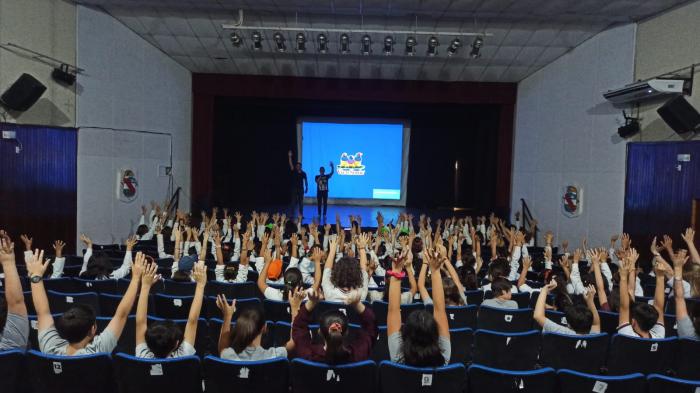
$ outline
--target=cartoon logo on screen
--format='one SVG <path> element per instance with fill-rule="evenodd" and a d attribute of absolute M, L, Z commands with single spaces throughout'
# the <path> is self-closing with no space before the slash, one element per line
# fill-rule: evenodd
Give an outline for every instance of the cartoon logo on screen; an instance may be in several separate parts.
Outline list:
<path fill-rule="evenodd" d="M 363 164 L 363 152 L 358 152 L 353 155 L 343 152 L 340 158 L 340 163 L 337 167 L 337 173 L 340 175 L 359 176 L 363 176 L 365 173 L 365 167 Z"/>

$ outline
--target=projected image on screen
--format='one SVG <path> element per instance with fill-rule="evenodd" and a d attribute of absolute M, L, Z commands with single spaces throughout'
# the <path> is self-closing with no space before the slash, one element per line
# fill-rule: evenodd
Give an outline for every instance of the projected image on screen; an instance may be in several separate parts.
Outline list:
<path fill-rule="evenodd" d="M 302 141 L 301 151 L 303 168 L 307 172 L 309 180 L 309 190 L 307 197 L 316 197 L 316 185 L 314 179 L 322 165 L 326 170 L 326 174 L 330 170 L 329 161 L 334 163 L 334 173 L 329 182 L 329 198 L 377 200 L 400 200 L 402 191 L 403 141 L 404 123 L 380 124 L 356 123 L 339 123 L 302 121 L 300 125 Z"/>

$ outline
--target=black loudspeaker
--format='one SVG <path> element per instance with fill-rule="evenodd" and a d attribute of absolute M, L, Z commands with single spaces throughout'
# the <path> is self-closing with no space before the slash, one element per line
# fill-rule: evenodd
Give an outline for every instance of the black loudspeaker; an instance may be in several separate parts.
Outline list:
<path fill-rule="evenodd" d="M 77 76 L 69 71 L 68 65 L 63 64 L 58 68 L 54 68 L 52 74 L 52 78 L 56 81 L 65 85 L 70 86 L 74 84 Z"/>
<path fill-rule="evenodd" d="M 636 134 L 640 131 L 640 126 L 638 121 L 636 120 L 632 120 L 627 122 L 627 124 L 623 126 L 618 128 L 618 132 L 619 136 L 623 138 L 627 138 L 632 136 Z"/>
<path fill-rule="evenodd" d="M 679 95 L 679 96 L 673 98 L 660 107 L 657 111 L 661 118 L 676 132 L 680 134 L 696 130 L 700 124 L 700 115 L 696 109 L 689 103 L 688 103 L 684 97 Z"/>
<path fill-rule="evenodd" d="M 45 86 L 31 75 L 24 73 L 0 96 L 0 102 L 9 109 L 19 111 L 25 111 L 35 104 L 36 102 L 46 90 L 46 86 Z"/>

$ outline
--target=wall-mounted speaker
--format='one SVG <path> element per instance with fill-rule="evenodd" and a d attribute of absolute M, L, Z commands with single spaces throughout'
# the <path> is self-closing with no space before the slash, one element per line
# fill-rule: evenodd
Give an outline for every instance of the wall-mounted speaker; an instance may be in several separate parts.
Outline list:
<path fill-rule="evenodd" d="M 23 73 L 0 97 L 0 104 L 11 110 L 21 111 L 25 111 L 35 104 L 40 97 L 45 92 L 46 88 L 42 83 L 29 74 Z"/>
<path fill-rule="evenodd" d="M 625 125 L 618 128 L 618 132 L 619 136 L 623 138 L 627 138 L 632 136 L 636 134 L 640 131 L 640 126 L 639 122 L 635 119 L 630 119 Z"/>
<path fill-rule="evenodd" d="M 676 132 L 680 134 L 697 130 L 700 125 L 700 115 L 698 112 L 683 96 L 679 95 L 667 101 L 664 105 L 657 109 L 657 112 L 664 121 Z"/>
<path fill-rule="evenodd" d="M 54 69 L 52 73 L 52 78 L 56 81 L 65 85 L 70 86 L 74 84 L 76 80 L 76 75 L 69 71 L 68 65 L 63 64 L 59 67 Z"/>

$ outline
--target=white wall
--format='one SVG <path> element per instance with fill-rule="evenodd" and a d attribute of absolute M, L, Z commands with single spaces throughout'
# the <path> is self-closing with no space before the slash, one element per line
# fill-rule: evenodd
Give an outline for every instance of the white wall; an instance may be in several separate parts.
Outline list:
<path fill-rule="evenodd" d="M 88 233 L 96 243 L 119 242 L 135 230 L 141 205 L 154 200 L 162 202 L 167 196 L 168 178 L 158 176 L 157 165 L 168 165 L 170 158 L 170 142 L 172 146 L 174 183 L 182 188 L 180 207 L 189 210 L 191 154 L 191 76 L 190 72 L 106 13 L 89 7 L 77 6 L 78 65 L 87 71 L 77 79 L 80 86 L 77 97 L 77 125 L 79 129 L 78 156 L 78 233 Z M 117 200 L 117 171 L 123 167 L 135 168 L 140 187 L 138 199 L 129 204 Z"/>
<path fill-rule="evenodd" d="M 76 50 L 75 44 L 76 38 L 75 26 L 76 8 L 72 2 L 57 0 L 0 0 L 0 44 L 12 43 L 55 58 L 68 63 L 75 64 Z M 75 86 L 66 87 L 53 81 L 50 74 L 56 64 L 49 64 L 33 59 L 25 52 L 0 49 L 0 94 L 9 88 L 22 73 L 29 73 L 48 88 L 34 106 L 24 112 L 9 112 L 7 121 L 16 123 L 71 127 L 75 126 Z"/>
<path fill-rule="evenodd" d="M 700 2 L 693 2 L 653 18 L 642 22 L 638 24 L 635 70 L 635 79 L 646 79 L 661 75 L 700 62 L 700 46 L 697 41 L 700 36 Z M 700 135 L 689 133 L 681 136 L 671 129 L 659 116 L 656 110 L 664 103 L 665 99 L 644 103 L 641 108 L 641 132 L 632 139 L 636 141 L 679 141 L 685 139 L 700 140 Z M 685 98 L 700 112 L 700 94 L 698 94 L 700 83 L 700 67 L 696 67 L 695 73 L 694 94 Z M 689 77 L 689 72 L 684 75 Z"/>
<path fill-rule="evenodd" d="M 557 244 L 566 238 L 573 245 L 579 245 L 583 236 L 589 237 L 589 245 L 606 245 L 610 235 L 622 230 L 624 202 L 626 145 L 617 135 L 622 113 L 604 100 L 601 93 L 610 87 L 623 85 L 633 81 L 635 37 L 636 25 L 626 25 L 602 32 L 519 83 L 516 113 L 513 178 L 511 207 L 513 212 L 520 210 L 520 198 L 524 198 L 540 224 L 541 236 L 548 230 L 553 230 Z M 562 187 L 573 182 L 580 184 L 584 190 L 582 215 L 572 219 L 562 215 Z"/>

